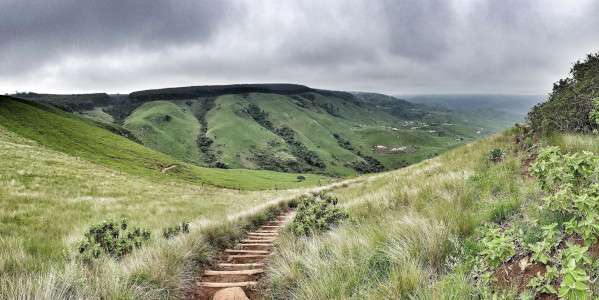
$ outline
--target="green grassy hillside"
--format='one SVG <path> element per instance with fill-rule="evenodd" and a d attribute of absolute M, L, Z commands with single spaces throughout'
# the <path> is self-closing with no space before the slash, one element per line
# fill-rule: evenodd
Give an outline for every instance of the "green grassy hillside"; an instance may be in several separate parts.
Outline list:
<path fill-rule="evenodd" d="M 160 299 L 182 297 L 180 289 L 190 263 L 197 264 L 204 263 L 211 244 L 205 236 L 226 241 L 226 235 L 241 228 L 227 221 L 238 215 L 260 213 L 266 205 L 303 193 L 303 189 L 276 191 L 251 191 L 224 189 L 174 177 L 160 178 L 144 174 L 154 172 L 130 157 L 120 156 L 112 157 L 114 163 L 87 155 L 83 151 L 107 150 L 89 145 L 83 147 L 87 139 L 68 131 L 70 116 L 55 116 L 43 110 L 34 110 L 26 104 L 4 99 L 0 102 L 0 166 L 0 286 L 0 299 Z M 91 265 L 83 263 L 77 259 L 77 243 L 91 225 L 107 220 L 127 218 L 131 224 L 150 230 L 152 237 L 149 244 L 122 261 L 105 257 Z M 283 184 L 289 174 L 276 174 L 272 172 L 242 172 L 237 174 L 232 170 L 217 180 L 223 183 L 243 182 L 247 186 L 268 182 Z M 181 238 L 166 241 L 161 234 L 162 229 L 184 221 L 191 222 L 192 233 Z M 36 139 L 28 139 L 8 128 L 16 129 L 15 120 L 6 117 L 8 112 L 29 123 L 31 130 L 39 132 L 40 136 L 17 130 Z M 85 123 L 75 120 L 76 128 L 98 139 L 97 143 L 114 142 L 112 138 L 94 128 L 84 128 Z M 73 149 L 69 154 L 59 151 L 60 147 L 46 140 L 59 135 L 64 139 L 64 143 Z M 137 152 L 134 145 L 124 141 L 120 142 L 132 151 L 127 154 L 148 155 L 155 151 Z M 37 121 L 32 117 L 25 117 L 30 113 L 47 126 L 31 124 Z M 218 229 L 206 230 L 209 224 L 223 224 Z M 158 153 L 152 157 L 161 162 L 165 156 Z M 131 160 L 126 166 L 119 160 Z M 114 144 L 117 150 L 124 151 L 118 144 Z M 138 168 L 128 172 L 125 167 Z M 61 125 L 53 122 L 60 118 Z"/>
<path fill-rule="evenodd" d="M 599 125 L 599 104 L 596 87 L 598 55 L 594 54 L 575 64 L 572 70 L 572 76 L 557 83 L 548 101 L 533 108 L 529 124 L 517 126 L 501 134 L 454 149 L 439 156 L 403 169 L 370 177 L 361 183 L 343 186 L 332 193 L 337 199 L 336 203 L 349 214 L 349 220 L 324 232 L 306 237 L 289 231 L 280 243 L 269 270 L 266 298 L 281 299 L 595 299 L 599 293 L 599 229 L 597 221 L 599 217 L 599 136 L 591 130 Z M 310 226 L 310 222 L 294 220 L 295 229 Z"/>
<path fill-rule="evenodd" d="M 289 232 L 280 243 L 269 270 L 266 298 L 281 299 L 492 299 L 534 299 L 539 296 L 557 300 L 557 294 L 562 293 L 560 299 L 588 299 L 599 293 L 599 285 L 593 280 L 597 275 L 596 265 L 599 260 L 597 231 L 587 231 L 597 223 L 585 223 L 596 214 L 595 209 L 586 212 L 579 223 L 568 221 L 578 215 L 570 208 L 557 209 L 547 203 L 564 198 L 562 193 L 554 194 L 543 188 L 542 177 L 530 177 L 531 153 L 516 142 L 520 130 L 512 130 L 503 134 L 454 149 L 440 156 L 403 169 L 371 177 L 363 182 L 339 188 L 332 193 L 350 216 L 350 220 L 328 232 L 309 237 L 297 236 Z M 583 176 L 597 177 L 599 140 L 596 136 L 556 134 L 539 140 L 536 147 L 557 146 L 562 152 L 579 155 L 556 162 L 558 167 L 571 163 L 582 166 L 586 164 L 580 153 L 587 150 L 593 162 L 594 173 L 580 172 L 576 180 L 584 181 Z M 577 272 L 579 277 L 566 279 L 578 282 L 578 293 L 562 283 L 569 272 Z M 489 152 L 498 148 L 504 151 L 503 160 L 496 162 L 489 160 Z M 575 207 L 585 199 L 597 199 L 591 194 L 585 197 L 568 196 L 570 205 Z M 578 257 L 571 267 L 565 263 L 573 257 Z M 590 236 L 590 242 L 585 242 L 584 236 Z M 570 167 L 559 169 L 568 173 Z"/>
<path fill-rule="evenodd" d="M 253 149 L 262 149 L 266 148 L 268 143 L 272 141 L 278 145 L 274 151 L 274 155 L 285 149 L 283 140 L 272 132 L 262 127 L 244 112 L 247 104 L 241 101 L 239 96 L 232 95 L 217 97 L 215 107 L 206 114 L 207 124 L 207 136 L 214 140 L 213 148 L 222 161 L 230 166 L 236 167 L 257 168 L 257 164 L 251 160 L 249 151 Z"/>
<path fill-rule="evenodd" d="M 248 189 L 284 188 L 312 185 L 325 182 L 326 178 L 315 175 L 305 175 L 306 180 L 298 181 L 297 174 L 280 173 L 268 171 L 258 171 L 235 169 L 228 170 L 204 168 L 182 162 L 167 155 L 147 148 L 128 139 L 110 132 L 82 119 L 50 107 L 21 101 L 17 101 L 7 97 L 0 97 L 0 126 L 25 138 L 33 140 L 48 148 L 129 174 L 160 180 L 171 179 L 182 180 L 199 184 L 204 183 L 224 187 Z M 177 167 L 164 170 L 173 165 Z"/>
<path fill-rule="evenodd" d="M 86 95 L 63 95 L 21 94 L 17 96 L 55 105 L 105 123 L 112 118 L 116 126 L 123 125 L 146 146 L 181 160 L 204 166 L 223 168 L 263 169 L 277 171 L 325 174 L 331 176 L 349 176 L 405 166 L 439 154 L 458 145 L 504 129 L 512 124 L 513 119 L 501 113 L 486 113 L 482 111 L 454 111 L 437 107 L 430 107 L 375 93 L 352 93 L 314 89 L 305 86 L 288 84 L 250 84 L 246 85 L 202 86 L 139 91 L 126 96 L 98 94 Z"/>
<path fill-rule="evenodd" d="M 393 110 L 394 105 L 404 104 L 386 101 L 382 104 L 369 98 L 363 101 L 358 98 L 342 98 L 337 95 L 324 95 L 317 92 L 307 92 L 300 95 L 287 95 L 272 93 L 252 93 L 223 95 L 210 98 L 202 97 L 196 99 L 147 102 L 136 109 L 125 122 L 125 127 L 133 132 L 148 146 L 178 158 L 206 165 L 218 163 L 231 168 L 268 169 L 277 171 L 322 173 L 335 176 L 359 175 L 365 169 L 357 169 L 356 165 L 369 167 L 364 157 L 372 157 L 388 170 L 408 165 L 439 154 L 455 146 L 498 130 L 502 126 L 489 122 L 485 123 L 479 119 L 460 121 L 457 113 L 444 111 L 432 112 L 422 112 L 422 107 L 416 106 Z M 304 160 L 277 131 L 285 126 L 291 129 L 293 137 L 311 156 L 324 163 L 325 167 L 313 166 Z M 152 118 L 144 117 L 144 126 L 154 128 L 172 128 L 169 130 L 142 130 L 142 126 L 132 126 L 133 121 L 151 109 Z M 188 117 L 166 122 L 164 116 L 174 114 L 168 109 L 176 108 L 187 113 Z M 204 122 L 203 132 L 196 136 L 178 127 L 197 128 L 197 121 Z M 266 113 L 263 118 L 269 125 L 262 124 L 249 111 L 252 105 L 259 112 Z M 178 142 L 174 144 L 168 137 L 177 138 Z M 177 147 L 184 147 L 190 151 L 180 151 Z M 202 146 L 199 139 L 209 143 Z M 192 113 L 196 116 L 196 120 L 189 118 Z M 488 128 L 481 128 L 481 124 L 486 124 Z M 415 116 L 415 111 L 424 114 Z M 341 140 L 348 143 L 342 146 Z"/>
<path fill-rule="evenodd" d="M 496 146 L 508 150 L 512 137 L 504 135 L 458 148 L 433 159 L 399 170 L 373 177 L 362 183 L 335 190 L 333 195 L 337 197 L 341 206 L 349 212 L 351 220 L 329 232 L 305 239 L 290 234 L 282 241 L 269 271 L 268 297 L 279 299 L 389 299 L 396 298 L 437 299 L 470 299 L 470 288 L 467 281 L 461 286 L 448 288 L 444 274 L 451 272 L 453 259 L 458 259 L 465 240 L 475 232 L 477 227 L 500 214 L 509 214 L 517 204 L 508 207 L 504 213 L 504 205 L 527 192 L 528 187 L 521 176 L 518 156 L 510 156 L 500 164 L 489 163 L 487 153 Z"/>
<path fill-rule="evenodd" d="M 198 148 L 195 141 L 199 133 L 200 125 L 198 121 L 189 109 L 183 108 L 171 102 L 163 101 L 155 101 L 146 103 L 134 110 L 130 116 L 125 119 L 124 124 L 125 128 L 135 133 L 136 137 L 146 146 L 164 153 L 168 153 L 174 157 L 187 161 L 194 162 L 198 162 L 200 157 Z"/>

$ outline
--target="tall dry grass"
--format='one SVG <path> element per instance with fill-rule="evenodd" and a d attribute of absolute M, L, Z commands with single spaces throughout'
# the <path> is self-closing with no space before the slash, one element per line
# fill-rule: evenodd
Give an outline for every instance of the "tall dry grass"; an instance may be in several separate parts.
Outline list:
<path fill-rule="evenodd" d="M 268 274 L 266 298 L 283 299 L 393 299 L 406 298 L 437 299 L 476 298 L 476 290 L 471 284 L 467 273 L 457 270 L 466 239 L 472 235 L 480 224 L 513 213 L 518 209 L 520 198 L 528 192 L 529 185 L 521 175 L 520 158 L 510 150 L 511 135 L 504 134 L 453 150 L 436 158 L 356 184 L 337 189 L 333 193 L 349 211 L 352 220 L 329 232 L 312 238 L 298 238 L 289 234 L 279 243 Z M 491 163 L 487 158 L 489 151 L 497 146 L 510 153 L 504 162 Z"/>

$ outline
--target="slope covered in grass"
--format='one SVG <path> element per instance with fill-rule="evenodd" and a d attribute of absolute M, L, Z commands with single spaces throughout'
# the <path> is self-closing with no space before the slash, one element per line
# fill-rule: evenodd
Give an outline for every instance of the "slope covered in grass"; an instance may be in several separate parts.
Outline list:
<path fill-rule="evenodd" d="M 112 118 L 116 125 L 124 125 L 146 146 L 182 160 L 203 166 L 272 170 L 276 171 L 325 174 L 332 176 L 348 176 L 402 167 L 439 154 L 455 146 L 503 130 L 515 120 L 508 113 L 497 111 L 457 111 L 408 102 L 394 97 L 373 93 L 354 93 L 316 89 L 305 86 L 289 84 L 242 84 L 217 86 L 196 86 L 139 91 L 124 96 L 100 94 L 80 95 L 18 94 L 18 96 L 53 105 L 104 122 Z M 268 116 L 261 116 L 259 112 L 266 112 Z"/>
<path fill-rule="evenodd" d="M 242 101 L 240 96 L 230 95 L 218 97 L 216 100 L 215 107 L 206 114 L 207 124 L 207 136 L 213 139 L 214 143 L 213 147 L 223 162 L 233 167 L 257 168 L 256 162 L 251 160 L 250 150 L 257 149 L 263 149 L 268 147 L 268 143 L 276 145 L 273 151 L 275 154 L 286 149 L 285 143 L 280 137 L 261 126 L 252 119 L 245 111 L 247 104 Z"/>
<path fill-rule="evenodd" d="M 599 138 L 595 132 L 588 134 L 599 122 L 599 103 L 596 89 L 598 56 L 594 53 L 572 67 L 572 77 L 557 82 L 548 101 L 532 108 L 530 124 L 518 126 L 502 134 L 452 150 L 438 157 L 400 170 L 371 177 L 367 181 L 335 190 L 333 194 L 349 213 L 350 220 L 328 232 L 310 237 L 299 237 L 289 233 L 281 244 L 270 268 L 267 297 L 279 299 L 594 299 L 599 293 L 599 235 L 598 218 Z"/>
<path fill-rule="evenodd" d="M 199 265 L 204 264 L 212 247 L 228 243 L 231 236 L 242 231 L 240 225 L 229 221 L 246 214 L 259 216 L 264 208 L 303 193 L 302 189 L 275 191 L 251 191 L 223 189 L 190 181 L 167 177 L 159 179 L 142 173 L 136 175 L 109 164 L 98 163 L 46 147 L 47 142 L 28 139 L 4 127 L 5 119 L 1 119 L 0 134 L 0 259 L 0 299 L 166 299 L 183 297 L 181 288 L 186 280 L 190 280 Z M 77 259 L 78 242 L 91 225 L 110 219 L 119 220 L 126 217 L 132 226 L 139 226 L 150 231 L 152 235 L 148 244 L 122 260 L 102 257 L 90 266 Z M 246 182 L 250 186 L 260 182 L 282 182 L 281 177 L 291 175 L 271 172 L 243 172 L 236 174 L 231 170 L 218 180 L 226 184 L 230 177 Z M 191 233 L 168 241 L 162 237 L 162 229 L 183 222 L 191 222 Z M 52 121 L 42 112 L 37 112 L 42 121 Z M 32 126 L 33 130 L 41 131 L 52 127 Z M 81 122 L 78 129 L 86 130 Z M 20 111 L 11 107 L 13 114 Z M 59 127 L 56 132 L 67 129 Z"/>
<path fill-rule="evenodd" d="M 147 102 L 136 109 L 124 122 L 124 127 L 129 130 L 135 133 L 136 137 L 146 146 L 185 161 L 197 162 L 200 158 L 198 148 L 195 142 L 199 132 L 200 125 L 198 121 L 190 111 L 171 102 L 163 101 Z"/>
<path fill-rule="evenodd" d="M 312 93 L 300 97 L 272 94 L 251 93 L 246 95 L 232 95 L 217 97 L 214 108 L 205 115 L 208 121 L 207 136 L 214 140 L 213 148 L 223 161 L 235 167 L 254 168 L 272 168 L 290 161 L 295 161 L 302 164 L 301 157 L 297 157 L 283 138 L 276 132 L 277 128 L 289 127 L 293 132 L 295 139 L 325 163 L 326 167 L 318 172 L 334 175 L 354 175 L 358 173 L 350 163 L 364 161 L 364 156 L 371 156 L 382 162 L 388 168 L 395 168 L 407 165 L 435 155 L 463 142 L 454 140 L 456 136 L 467 137 L 461 133 L 453 131 L 443 136 L 429 128 L 413 130 L 414 124 L 399 124 L 394 117 L 383 111 L 369 109 L 353 102 Z M 266 114 L 266 120 L 272 125 L 270 129 L 258 123 L 247 111 L 252 104 Z M 376 145 L 384 146 L 388 151 L 374 151 Z M 405 147 L 405 151 L 390 152 L 390 149 Z M 345 146 L 340 145 L 339 138 L 350 142 Z M 473 131 L 466 139 L 471 139 L 475 135 Z M 269 157 L 265 162 L 264 157 Z"/>
<path fill-rule="evenodd" d="M 48 107 L 14 100 L 3 96 L 0 100 L 0 125 L 21 136 L 33 140 L 46 147 L 133 175 L 142 176 L 159 180 L 170 179 L 182 180 L 198 184 L 205 183 L 224 187 L 248 189 L 286 188 L 318 184 L 324 182 L 326 178 L 316 175 L 305 175 L 306 180 L 298 181 L 297 174 L 280 173 L 269 171 L 259 171 L 235 169 L 228 170 L 204 168 L 182 162 L 162 153 L 152 150 L 121 136 L 112 133 L 64 112 Z M 167 171 L 162 171 L 173 165 L 177 166 Z"/>
<path fill-rule="evenodd" d="M 363 183 L 335 190 L 333 194 L 348 211 L 352 220 L 327 233 L 307 239 L 297 238 L 290 234 L 281 244 L 271 266 L 269 282 L 269 296 L 282 299 L 328 299 L 345 298 L 380 299 L 411 297 L 430 299 L 466 299 L 477 294 L 467 278 L 452 274 L 455 263 L 462 257 L 460 253 L 467 246 L 467 239 L 475 233 L 478 226 L 490 221 L 501 221 L 517 209 L 522 199 L 535 194 L 535 190 L 521 174 L 519 156 L 509 151 L 512 137 L 506 134 L 452 150 L 436 158 L 396 171 L 375 176 Z M 500 163 L 490 162 L 487 157 L 489 151 L 497 146 L 511 153 Z"/>

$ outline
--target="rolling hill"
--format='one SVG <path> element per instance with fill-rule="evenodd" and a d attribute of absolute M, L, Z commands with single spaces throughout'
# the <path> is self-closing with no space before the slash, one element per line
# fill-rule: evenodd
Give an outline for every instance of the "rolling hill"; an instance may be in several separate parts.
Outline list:
<path fill-rule="evenodd" d="M 97 123 L 118 128 L 146 146 L 192 164 L 212 167 L 268 170 L 284 172 L 324 174 L 330 176 L 348 176 L 398 168 L 429 158 L 458 145 L 501 130 L 511 125 L 514 120 L 502 113 L 486 114 L 468 112 L 413 103 L 397 98 L 375 93 L 353 93 L 318 89 L 292 84 L 244 84 L 244 85 L 198 86 L 139 91 L 126 95 L 88 94 L 84 95 L 56 95 L 25 93 L 14 96 L 53 105 L 63 110 L 92 119 Z"/>
<path fill-rule="evenodd" d="M 57 151 L 95 163 L 128 174 L 158 180 L 180 180 L 197 184 L 207 183 L 211 185 L 232 188 L 255 189 L 278 188 L 288 188 L 327 182 L 327 178 L 316 175 L 305 175 L 305 180 L 300 182 L 296 179 L 299 174 L 281 173 L 269 171 L 238 169 L 226 169 L 207 168 L 184 162 L 168 155 L 144 146 L 127 137 L 128 131 L 117 126 L 98 123 L 86 118 L 64 112 L 51 106 L 8 97 L 0 96 L 0 126 L 24 138 L 32 140 L 49 149 Z"/>

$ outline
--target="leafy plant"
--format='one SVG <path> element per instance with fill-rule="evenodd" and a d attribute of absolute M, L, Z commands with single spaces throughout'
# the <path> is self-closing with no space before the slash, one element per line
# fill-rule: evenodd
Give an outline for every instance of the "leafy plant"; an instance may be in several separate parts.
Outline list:
<path fill-rule="evenodd" d="M 189 223 L 185 222 L 181 222 L 183 223 L 176 225 L 167 227 L 163 229 L 163 237 L 167 239 L 169 239 L 181 233 L 189 233 L 189 229 L 190 227 Z"/>
<path fill-rule="evenodd" d="M 558 236 L 560 233 L 557 223 L 553 223 L 542 227 L 541 228 L 543 240 L 528 246 L 532 253 L 532 260 L 540 263 L 547 264 L 550 259 L 550 251 L 559 243 Z"/>
<path fill-rule="evenodd" d="M 592 109 L 590 113 L 589 112 L 589 117 L 593 122 L 594 120 L 595 124 L 599 125 L 599 97 L 596 98 L 592 100 Z"/>
<path fill-rule="evenodd" d="M 578 300 L 590 298 L 590 292 L 588 286 L 589 278 L 585 270 L 577 266 L 575 262 L 571 259 L 562 271 L 563 275 L 563 279 L 560 285 L 559 292 L 559 297 L 563 299 L 574 299 Z"/>
<path fill-rule="evenodd" d="M 297 201 L 298 203 L 295 216 L 290 226 L 291 231 L 297 235 L 309 236 L 319 232 L 325 231 L 347 219 L 348 215 L 344 210 L 336 206 L 337 204 L 337 199 L 322 192 L 309 195 L 301 196 Z"/>
<path fill-rule="evenodd" d="M 481 242 L 483 248 L 480 253 L 484 263 L 491 268 L 495 268 L 499 266 L 510 258 L 515 254 L 515 249 L 514 240 L 512 236 L 506 232 L 502 232 L 500 228 L 488 228 L 483 234 Z"/>
<path fill-rule="evenodd" d="M 493 162 L 499 162 L 503 160 L 505 156 L 505 154 L 503 150 L 499 148 L 495 148 L 490 151 L 488 155 L 489 160 Z"/>
<path fill-rule="evenodd" d="M 123 219 L 119 222 L 111 221 L 104 221 L 99 224 L 92 225 L 89 230 L 85 233 L 85 237 L 79 244 L 78 251 L 84 261 L 90 261 L 99 257 L 104 253 L 118 259 L 130 253 L 136 248 L 140 248 L 143 244 L 149 240 L 151 236 L 150 232 L 144 229 L 129 226 L 127 219 Z"/>
<path fill-rule="evenodd" d="M 557 291 L 553 285 L 553 281 L 558 278 L 559 274 L 556 267 L 547 266 L 544 274 L 537 273 L 535 277 L 530 280 L 527 286 L 532 288 L 536 293 L 557 294 Z"/>
<path fill-rule="evenodd" d="M 551 244 L 546 241 L 543 240 L 531 245 L 529 245 L 529 247 L 532 253 L 531 257 L 533 261 L 545 264 L 549 262 L 550 258 L 549 254 L 551 249 Z"/>

